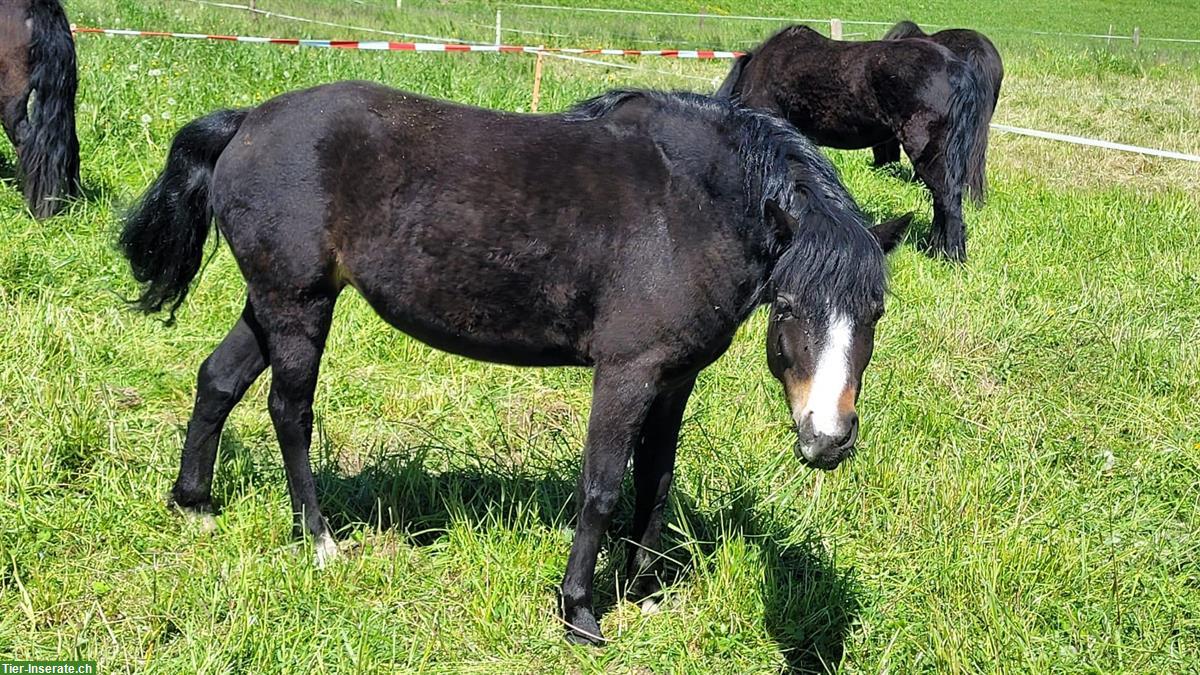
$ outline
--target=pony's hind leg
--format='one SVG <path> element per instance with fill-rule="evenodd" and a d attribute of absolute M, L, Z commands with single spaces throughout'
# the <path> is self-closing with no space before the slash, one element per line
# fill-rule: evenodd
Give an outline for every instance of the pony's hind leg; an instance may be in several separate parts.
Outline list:
<path fill-rule="evenodd" d="M 312 406 L 321 358 L 332 319 L 336 294 L 304 293 L 286 300 L 279 294 L 273 292 L 256 295 L 252 287 L 251 295 L 255 300 L 256 314 L 266 334 L 272 378 L 268 404 L 270 415 L 282 451 L 297 536 L 306 531 L 313 536 L 318 568 L 338 555 L 338 550 L 329 527 L 319 508 L 310 461 L 310 449 L 313 425 Z"/>
<path fill-rule="evenodd" d="M 211 495 L 214 468 L 221 432 L 228 415 L 267 365 L 265 340 L 248 302 L 240 318 L 225 338 L 200 367 L 197 382 L 197 393 L 182 452 L 179 475 L 171 491 L 170 503 L 183 512 L 209 518 L 214 511 Z"/>
<path fill-rule="evenodd" d="M 631 601 L 642 601 L 643 611 L 652 611 L 656 606 L 656 597 L 661 587 L 659 572 L 662 566 L 661 537 L 665 506 L 672 481 L 679 433 L 686 404 L 695 382 L 694 377 L 678 387 L 662 393 L 655 399 L 642 430 L 641 438 L 634 452 L 633 473 L 635 492 L 635 513 L 627 551 L 626 596 Z"/>
<path fill-rule="evenodd" d="M 962 208 L 962 182 L 949 179 L 944 140 L 931 140 L 927 129 L 922 128 L 919 133 L 910 134 L 904 140 L 904 148 L 913 164 L 914 170 L 930 190 L 933 200 L 933 216 L 931 229 L 924 246 L 929 254 L 943 257 L 954 262 L 966 262 L 966 236 Z"/>

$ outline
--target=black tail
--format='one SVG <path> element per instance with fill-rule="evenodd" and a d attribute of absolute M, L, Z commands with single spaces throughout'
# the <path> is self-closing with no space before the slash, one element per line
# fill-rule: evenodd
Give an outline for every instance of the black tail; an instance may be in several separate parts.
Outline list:
<path fill-rule="evenodd" d="M 204 246 L 212 221 L 210 186 L 215 164 L 244 121 L 248 110 L 222 110 L 192 121 L 181 129 L 173 140 L 165 168 L 125 218 L 118 246 L 130 263 L 134 278 L 142 284 L 142 292 L 132 305 L 148 314 L 168 308 L 172 321 L 202 263 Z"/>
<path fill-rule="evenodd" d="M 21 147 L 20 167 L 25 187 L 26 200 L 35 217 L 42 218 L 55 214 L 62 206 L 64 199 L 78 195 L 80 187 L 79 170 L 79 145 L 75 128 L 75 99 L 77 88 L 76 57 L 68 20 L 58 0 L 32 0 L 28 10 L 32 36 L 29 49 L 29 87 L 34 93 L 28 133 Z"/>
<path fill-rule="evenodd" d="M 950 99 L 949 119 L 950 129 L 947 153 L 948 182 L 952 185 L 967 186 L 977 204 L 982 202 L 982 188 L 992 93 L 985 88 L 981 79 L 967 63 L 955 59 L 950 62 L 950 77 L 953 90 Z M 971 180 L 980 181 L 972 185 Z"/>
<path fill-rule="evenodd" d="M 740 98 L 740 93 L 738 89 L 738 85 L 745 67 L 750 61 L 753 55 L 748 53 L 738 58 L 737 58 L 729 73 L 714 96 L 719 99 L 728 100 L 734 103 L 738 103 Z"/>
<path fill-rule="evenodd" d="M 986 158 L 988 142 L 988 128 L 997 103 L 1003 72 L 997 55 L 993 62 L 987 55 L 979 50 L 971 50 L 967 56 L 967 61 L 975 76 L 978 86 L 984 94 L 981 100 L 982 133 L 977 133 L 977 140 L 972 146 L 966 177 L 966 186 L 973 201 L 978 205 L 983 204 L 986 198 L 987 185 L 986 174 Z"/>
<path fill-rule="evenodd" d="M 905 20 L 899 22 L 885 33 L 882 40 L 896 40 L 917 37 L 927 37 L 927 34 L 914 22 Z"/>

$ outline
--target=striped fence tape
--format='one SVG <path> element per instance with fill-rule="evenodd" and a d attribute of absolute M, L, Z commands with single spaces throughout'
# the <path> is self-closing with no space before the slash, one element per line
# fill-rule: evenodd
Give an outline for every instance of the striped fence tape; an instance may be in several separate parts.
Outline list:
<path fill-rule="evenodd" d="M 509 45 L 380 41 L 340 40 L 243 36 L 95 28 L 76 26 L 73 31 L 79 34 L 98 34 L 120 36 L 192 39 L 324 48 L 381 51 L 397 51 L 463 53 L 471 52 L 494 53 L 561 54 L 587 56 L 659 57 L 668 58 L 709 60 L 734 59 L 741 56 L 743 52 L 718 50 L 650 49 L 575 48 Z"/>
<path fill-rule="evenodd" d="M 192 39 L 263 44 L 272 44 L 322 48 L 435 53 L 515 53 L 542 54 L 600 65 L 623 67 L 618 64 L 599 62 L 578 57 L 595 55 L 616 56 L 651 56 L 685 59 L 734 59 L 745 52 L 713 50 L 676 50 L 670 49 L 650 50 L 566 48 L 452 43 L 429 43 L 258 37 L 118 29 L 107 29 L 73 26 L 72 31 L 78 34 L 97 34 L 121 36 Z M 1129 145 L 1102 140 L 993 123 L 990 128 L 1003 132 L 1091 147 L 1095 147 L 1183 161 L 1200 162 L 1200 155 Z"/>

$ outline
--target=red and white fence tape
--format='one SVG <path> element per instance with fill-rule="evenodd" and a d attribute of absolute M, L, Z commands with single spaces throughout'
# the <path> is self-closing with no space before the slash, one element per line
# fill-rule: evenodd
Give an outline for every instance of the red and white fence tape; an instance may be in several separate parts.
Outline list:
<path fill-rule="evenodd" d="M 599 62 L 581 58 L 580 55 L 630 56 L 653 56 L 669 58 L 710 60 L 736 58 L 745 52 L 714 50 L 650 50 L 562 48 L 509 45 L 486 45 L 454 43 L 427 43 L 260 37 L 94 28 L 73 26 L 72 31 L 78 34 L 98 34 L 116 36 L 174 38 L 341 49 L 385 51 L 406 51 L 430 53 L 513 53 L 544 54 L 555 57 L 617 67 L 630 67 L 619 64 Z M 1101 140 L 992 123 L 991 128 L 1004 132 L 1084 146 L 1094 147 L 1191 162 L 1200 162 L 1200 155 L 1130 145 Z M 682 77 L 693 77 L 682 74 L 665 73 Z"/>
<path fill-rule="evenodd" d="M 713 50 L 659 49 L 650 50 L 632 49 L 543 47 L 539 46 L 505 45 L 450 44 L 440 43 L 381 41 L 340 40 L 221 35 L 208 34 L 74 27 L 73 32 L 80 34 L 98 34 L 120 36 L 192 39 L 324 48 L 381 51 L 401 51 L 463 53 L 469 52 L 498 53 L 559 54 L 589 56 L 660 57 L 667 58 L 710 60 L 719 59 L 735 59 L 744 52 Z"/>

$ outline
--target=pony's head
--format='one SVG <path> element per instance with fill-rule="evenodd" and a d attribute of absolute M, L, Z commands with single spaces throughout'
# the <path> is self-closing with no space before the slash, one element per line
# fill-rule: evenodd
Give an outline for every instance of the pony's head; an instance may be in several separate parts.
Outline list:
<path fill-rule="evenodd" d="M 853 452 L 858 430 L 856 403 L 862 388 L 863 374 L 872 356 L 875 327 L 884 310 L 885 282 L 884 256 L 902 239 L 912 214 L 869 228 L 820 227 L 821 216 L 809 214 L 803 227 L 788 212 L 769 201 L 766 215 L 791 241 L 776 265 L 769 289 L 770 317 L 767 338 L 767 357 L 771 372 L 783 385 L 797 436 L 795 455 L 808 466 L 831 470 Z"/>

